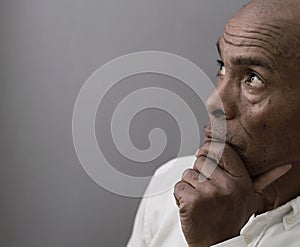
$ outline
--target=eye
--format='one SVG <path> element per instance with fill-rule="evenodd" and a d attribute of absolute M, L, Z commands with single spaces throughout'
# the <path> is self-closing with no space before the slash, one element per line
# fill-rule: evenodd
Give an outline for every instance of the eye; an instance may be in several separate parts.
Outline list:
<path fill-rule="evenodd" d="M 224 62 L 220 60 L 217 60 L 217 62 L 219 66 L 219 68 L 217 76 L 225 76 L 226 73 L 226 69 L 224 65 Z"/>
<path fill-rule="evenodd" d="M 264 87 L 264 83 L 262 79 L 257 75 L 254 73 L 250 73 L 249 75 L 249 79 L 246 80 L 246 84 L 248 84 L 251 88 L 255 89 Z"/>

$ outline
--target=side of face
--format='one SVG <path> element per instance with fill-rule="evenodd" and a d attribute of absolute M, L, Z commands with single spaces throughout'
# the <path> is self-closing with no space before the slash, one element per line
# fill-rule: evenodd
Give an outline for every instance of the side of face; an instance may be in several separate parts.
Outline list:
<path fill-rule="evenodd" d="M 271 168 L 287 163 L 300 161 L 300 82 L 299 69 L 300 65 L 297 59 L 298 46 L 300 39 L 288 24 L 284 25 L 263 17 L 258 18 L 245 16 L 241 13 L 232 18 L 227 25 L 223 34 L 219 41 L 220 58 L 221 62 L 218 82 L 215 92 L 207 99 L 207 110 L 217 120 L 219 109 L 216 100 L 216 93 L 222 100 L 227 122 L 227 141 L 235 146 L 246 164 L 251 176 L 255 176 Z"/>

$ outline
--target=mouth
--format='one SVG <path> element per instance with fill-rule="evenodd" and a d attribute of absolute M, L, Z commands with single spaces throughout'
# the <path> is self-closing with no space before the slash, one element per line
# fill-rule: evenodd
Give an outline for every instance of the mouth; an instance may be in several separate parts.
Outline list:
<path fill-rule="evenodd" d="M 205 139 L 204 144 L 215 143 L 227 144 L 228 145 L 237 152 L 242 160 L 245 164 L 247 163 L 247 159 L 245 155 L 244 154 L 244 149 L 233 143 L 225 139 L 225 140 L 221 138 L 215 136 L 212 136 L 211 132 L 209 132 L 205 131 Z"/>
<path fill-rule="evenodd" d="M 228 140 L 229 139 L 228 137 L 226 138 L 225 139 L 215 135 L 216 134 L 212 135 L 212 134 L 209 130 L 205 129 L 205 139 L 204 143 L 216 142 L 217 143 L 226 144 L 230 146 L 234 149 L 240 154 L 243 149 L 237 145 Z"/>
<path fill-rule="evenodd" d="M 205 132 L 205 139 L 204 143 L 206 144 L 207 143 L 213 142 L 222 143 L 229 144 L 227 140 L 226 142 L 226 139 L 224 139 L 214 136 L 211 135 L 211 133 Z"/>

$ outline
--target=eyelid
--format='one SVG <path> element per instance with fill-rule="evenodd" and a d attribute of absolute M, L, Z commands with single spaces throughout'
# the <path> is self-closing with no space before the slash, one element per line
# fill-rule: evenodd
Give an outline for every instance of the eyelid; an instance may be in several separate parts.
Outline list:
<path fill-rule="evenodd" d="M 224 62 L 222 60 L 218 59 L 217 62 L 217 63 L 219 67 L 218 72 L 216 76 L 216 77 L 220 77 L 221 75 L 221 68 L 224 67 L 225 68 Z"/>
<path fill-rule="evenodd" d="M 257 77 L 260 81 L 262 81 L 263 84 L 267 84 L 266 83 L 263 77 L 261 76 L 257 73 L 253 71 L 250 71 L 249 74 L 249 78 L 253 77 L 253 76 Z"/>
<path fill-rule="evenodd" d="M 218 65 L 223 66 L 224 66 L 224 62 L 222 60 L 218 59 L 217 61 Z"/>
<path fill-rule="evenodd" d="M 248 93 L 253 94 L 259 94 L 263 92 L 266 88 L 267 84 L 266 84 L 264 79 L 256 73 L 254 72 L 249 72 L 246 79 L 243 80 L 243 85 L 244 83 L 247 89 Z M 257 86 L 251 85 L 251 78 L 254 78 L 252 77 L 257 77 L 257 79 L 261 81 L 261 85 Z"/>

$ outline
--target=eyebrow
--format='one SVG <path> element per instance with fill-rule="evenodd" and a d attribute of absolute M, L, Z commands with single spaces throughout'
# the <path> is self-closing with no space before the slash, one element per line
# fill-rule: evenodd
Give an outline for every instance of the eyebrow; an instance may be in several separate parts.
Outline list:
<path fill-rule="evenodd" d="M 231 59 L 231 63 L 235 65 L 254 66 L 263 68 L 270 71 L 274 71 L 274 68 L 267 62 L 261 58 L 257 57 L 244 57 L 240 56 L 238 57 L 234 57 Z M 216 45 L 219 56 L 222 57 L 222 54 L 220 46 L 220 39 L 219 39 Z"/>
<path fill-rule="evenodd" d="M 272 66 L 269 63 L 258 57 L 244 57 L 240 56 L 238 57 L 234 57 L 231 59 L 231 63 L 235 65 L 241 65 L 250 66 L 261 67 L 267 70 L 272 71 L 274 70 Z"/>
<path fill-rule="evenodd" d="M 221 54 L 220 44 L 220 40 L 221 38 L 217 41 L 216 45 L 219 56 L 222 57 Z"/>

